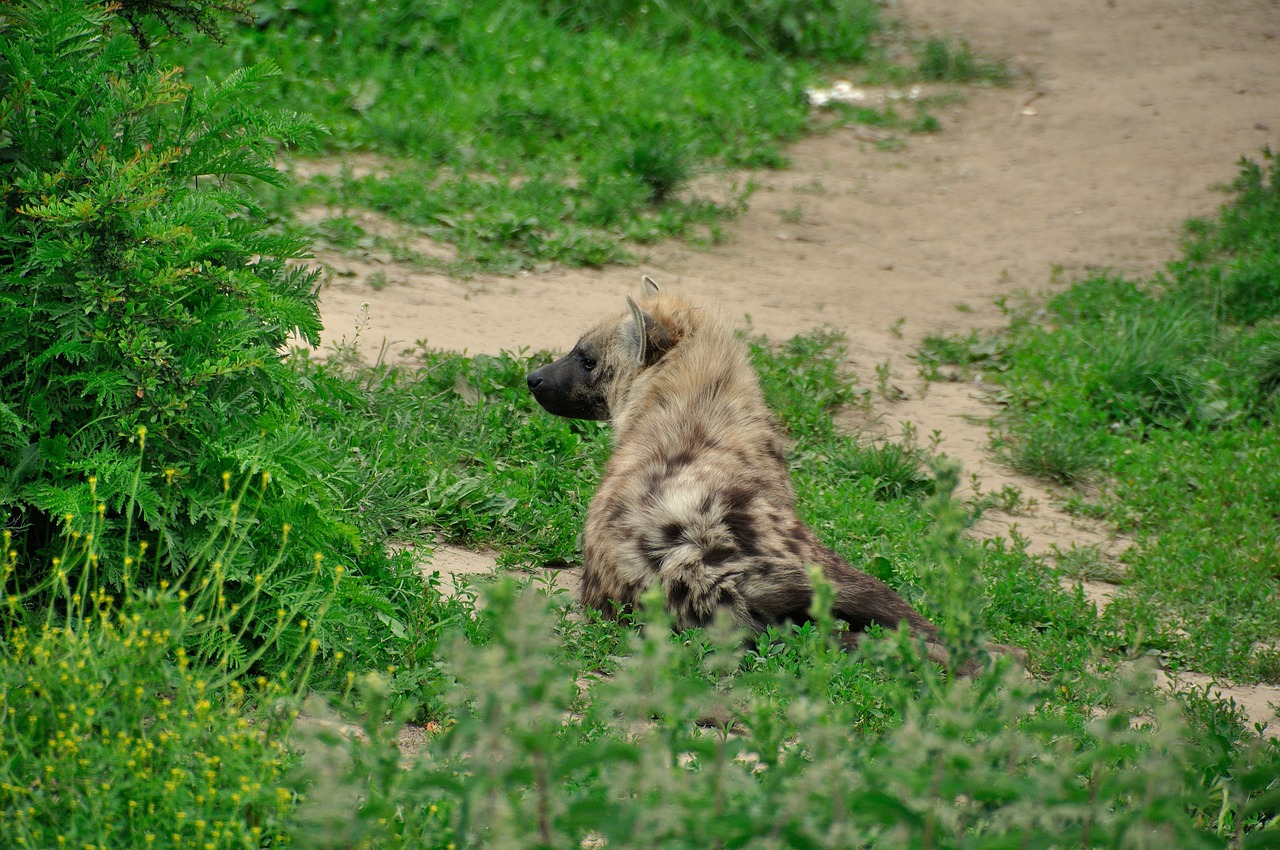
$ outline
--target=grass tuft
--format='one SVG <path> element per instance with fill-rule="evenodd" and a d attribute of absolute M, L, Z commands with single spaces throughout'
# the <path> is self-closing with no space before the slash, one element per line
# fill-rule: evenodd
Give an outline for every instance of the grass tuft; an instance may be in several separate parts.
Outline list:
<path fill-rule="evenodd" d="M 661 204 L 666 201 L 692 177 L 695 166 L 695 157 L 689 144 L 681 139 L 678 133 L 669 128 L 658 125 L 652 125 L 635 134 L 623 152 L 618 167 L 620 171 L 640 181 L 647 189 L 650 203 Z"/>
<path fill-rule="evenodd" d="M 995 442 L 996 454 L 1001 460 L 1020 472 L 1064 485 L 1078 485 L 1087 482 L 1098 469 L 1104 458 L 1096 440 L 1087 433 L 1059 427 L 1051 420 L 1030 420 L 1020 423 L 1016 429 L 1001 435 Z"/>
<path fill-rule="evenodd" d="M 1010 80 L 1009 70 L 1003 64 L 983 59 L 977 56 L 966 41 L 953 42 L 950 38 L 930 38 L 917 47 L 918 72 L 921 78 L 929 81 L 979 83 L 1006 85 Z"/>

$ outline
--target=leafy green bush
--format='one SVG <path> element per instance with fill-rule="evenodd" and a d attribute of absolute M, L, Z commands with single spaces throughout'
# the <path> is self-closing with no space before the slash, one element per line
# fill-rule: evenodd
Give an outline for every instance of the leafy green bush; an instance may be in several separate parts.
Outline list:
<path fill-rule="evenodd" d="M 84 480 L 96 474 L 98 499 L 116 516 L 129 490 L 137 452 L 130 445 L 145 428 L 150 447 L 136 497 L 144 521 L 156 526 L 165 503 L 190 521 L 205 521 L 222 494 L 210 486 L 224 470 L 270 466 L 280 480 L 309 470 L 289 467 L 279 443 L 300 440 L 289 418 L 301 389 L 278 354 L 294 333 L 314 344 L 319 328 L 313 273 L 287 264 L 304 246 L 268 234 L 249 195 L 236 188 L 239 178 L 280 181 L 272 163 L 276 141 L 313 141 L 318 128 L 303 119 L 268 114 L 242 103 L 268 69 L 247 70 L 201 92 L 192 92 L 174 72 L 148 61 L 125 34 L 112 34 L 112 21 L 102 7 L 31 3 L 19 9 L 5 51 L 6 156 L 0 174 L 6 206 L 0 232 L 3 409 L 6 419 L 0 501 L 27 530 L 24 547 L 36 553 L 50 540 L 48 517 L 88 516 L 96 510 Z M 187 546 L 178 543 L 172 556 L 182 560 Z"/>
<path fill-rule="evenodd" d="M 282 356 L 291 341 L 317 342 L 316 273 L 290 262 L 306 251 L 302 242 L 274 234 L 252 194 L 253 186 L 283 181 L 273 162 L 278 144 L 313 143 L 321 129 L 309 119 L 267 111 L 250 104 L 254 88 L 277 72 L 269 66 L 246 69 L 196 91 L 137 46 L 112 6 L 32 0 L 7 9 L 0 61 L 0 390 L 0 523 L 13 530 L 25 585 L 34 586 L 48 569 L 65 526 L 98 522 L 99 576 L 110 587 L 122 586 L 129 540 L 148 539 L 153 557 L 136 566 L 131 580 L 153 584 L 189 569 L 229 507 L 238 507 L 248 479 L 265 492 L 259 507 L 239 514 L 244 540 L 222 560 L 229 594 L 245 593 L 256 566 L 271 561 L 285 537 L 284 570 L 306 586 L 319 551 L 328 556 L 325 568 L 375 572 L 389 589 L 352 586 L 339 601 L 332 628 L 369 630 L 373 616 L 403 604 L 408 574 L 360 546 L 355 522 L 343 522 L 336 506 L 344 468 L 341 456 L 329 456 L 302 419 L 303 408 L 340 387 L 305 382 Z M 315 611 L 322 601 L 284 583 L 274 589 L 279 607 Z M 244 638 L 246 653 L 268 637 L 269 624 L 252 623 Z"/>

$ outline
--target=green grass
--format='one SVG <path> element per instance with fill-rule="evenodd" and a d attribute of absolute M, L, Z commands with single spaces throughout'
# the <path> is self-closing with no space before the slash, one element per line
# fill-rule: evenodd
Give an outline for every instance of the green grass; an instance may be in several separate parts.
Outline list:
<path fill-rule="evenodd" d="M 423 352 L 414 367 L 362 366 L 339 358 L 295 364 L 317 388 L 336 381 L 361 391 L 318 408 L 312 427 L 337 450 L 342 446 L 357 468 L 345 472 L 353 512 L 380 523 L 382 535 L 400 540 L 436 534 L 465 544 L 495 547 L 501 563 L 515 569 L 577 562 L 581 520 L 608 453 L 607 427 L 555 418 L 540 410 L 522 385 L 525 373 L 549 355 L 467 358 L 449 353 Z M 866 444 L 839 431 L 831 417 L 843 406 L 866 397 L 848 371 L 841 338 L 826 330 L 775 345 L 755 339 L 751 347 L 769 399 L 796 442 L 793 463 L 803 516 L 843 555 L 895 586 L 921 607 L 942 614 L 949 594 L 931 585 L 935 557 L 928 542 L 933 522 L 922 506 L 936 491 L 930 456 L 923 448 L 892 442 Z M 1003 604 L 985 609 L 983 623 L 999 640 L 1033 647 L 1047 658 L 1042 670 L 1068 679 L 1083 676 L 1090 649 L 1076 639 L 1095 628 L 1082 601 L 1058 589 L 1053 576 L 1021 551 L 992 543 L 957 543 L 982 577 L 980 587 Z M 581 626 L 564 626 L 574 645 L 615 644 L 616 638 L 585 636 Z M 586 655 L 602 664 L 599 652 Z"/>
<path fill-rule="evenodd" d="M 1214 219 L 1190 221 L 1187 226 L 1188 239 L 1185 255 L 1172 269 L 1184 291 L 1212 307 L 1216 316 L 1225 321 L 1251 323 L 1275 317 L 1280 311 L 1280 255 L 1274 236 L 1280 226 L 1280 206 L 1275 202 L 1277 169 L 1275 157 L 1267 150 L 1258 162 L 1243 157 L 1240 164 L 1241 172 L 1230 188 L 1234 195 L 1233 202 Z"/>
<path fill-rule="evenodd" d="M 997 451 L 1016 468 L 1068 485 L 1091 483 L 1101 492 L 1096 499 L 1072 498 L 1074 509 L 1104 518 L 1135 541 L 1123 558 L 1123 589 L 1106 613 L 1107 627 L 1134 649 L 1158 654 L 1166 665 L 1249 681 L 1280 682 L 1280 617 L 1280 555 L 1275 546 L 1276 505 L 1280 503 L 1280 440 L 1277 436 L 1276 356 L 1280 310 L 1269 289 L 1275 262 L 1280 204 L 1277 160 L 1266 152 L 1260 162 L 1245 162 L 1219 217 L 1189 224 L 1184 255 L 1151 281 L 1134 282 L 1104 275 L 1085 279 L 1047 300 L 1043 322 L 1019 317 L 998 344 L 999 362 L 987 377 L 1004 385 L 997 395 L 1008 407 L 998 423 Z M 951 362 L 982 364 L 974 339 L 957 341 L 947 355 Z"/>
<path fill-rule="evenodd" d="M 577 557 L 575 536 L 590 495 L 591 482 L 598 479 L 607 453 L 607 433 L 601 424 L 546 417 L 524 387 L 524 377 L 536 362 L 527 357 L 509 354 L 468 358 L 452 353 L 423 350 L 410 366 L 361 366 L 336 358 L 325 361 L 301 359 L 295 365 L 314 385 L 360 388 L 315 411 L 313 426 L 335 453 L 343 452 L 353 460 L 347 486 L 351 511 L 374 522 L 381 536 L 408 540 L 428 532 L 452 541 L 500 547 L 504 562 L 515 564 L 565 563 Z"/>
<path fill-rule="evenodd" d="M 925 337 L 916 356 L 920 364 L 920 375 L 928 380 L 957 380 L 970 379 L 977 370 L 1000 369 L 1003 365 L 1003 350 L 1001 340 L 994 336 L 984 336 L 973 331 L 964 337 L 931 335 Z M 944 373 L 941 368 L 943 364 L 961 367 L 953 373 Z"/>
<path fill-rule="evenodd" d="M 374 210 L 421 234 L 458 247 L 446 270 L 511 272 L 552 262 L 594 266 L 632 260 L 645 245 L 673 237 L 708 243 L 721 239 L 721 223 L 740 212 L 752 189 L 739 170 L 785 166 L 787 145 L 812 128 L 804 87 L 855 73 L 911 81 L 918 73 L 890 67 L 880 43 L 887 37 L 878 6 L 868 0 L 823 0 L 800 7 L 774 0 L 742 4 L 708 0 L 653 3 L 615 2 L 583 6 L 539 0 L 446 0 L 432 3 L 341 0 L 301 3 L 273 0 L 252 4 L 258 22 L 228 28 L 225 48 L 203 41 L 160 40 L 164 57 L 185 66 L 189 78 L 220 77 L 241 66 L 271 61 L 285 73 L 260 95 L 259 104 L 310 113 L 326 126 L 333 165 L 274 198 L 270 208 L 288 221 L 299 207 L 328 206 L 339 219 L 352 209 Z M 838 120 L 867 122 L 905 132 L 934 132 L 938 124 L 922 111 L 899 117 L 891 106 L 838 115 Z M 336 167 L 345 154 L 374 155 L 379 166 L 367 175 Z M 301 227 L 298 232 L 314 238 L 324 224 Z"/>

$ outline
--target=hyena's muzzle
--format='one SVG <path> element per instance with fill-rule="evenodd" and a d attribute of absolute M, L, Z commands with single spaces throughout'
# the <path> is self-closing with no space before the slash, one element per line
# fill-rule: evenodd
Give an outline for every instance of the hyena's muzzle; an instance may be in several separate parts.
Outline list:
<path fill-rule="evenodd" d="M 566 356 L 532 371 L 527 377 L 528 388 L 541 406 L 550 413 L 567 418 L 595 420 L 608 420 L 609 412 L 605 391 L 608 380 L 596 358 L 584 352 L 580 344 Z"/>

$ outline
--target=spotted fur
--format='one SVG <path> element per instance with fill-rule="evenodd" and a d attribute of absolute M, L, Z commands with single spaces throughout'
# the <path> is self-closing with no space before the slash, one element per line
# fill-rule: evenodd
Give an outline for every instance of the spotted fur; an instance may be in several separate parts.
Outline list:
<path fill-rule="evenodd" d="M 769 625 L 808 619 L 813 589 L 806 567 L 817 565 L 835 590 L 834 614 L 848 622 L 855 636 L 874 622 L 892 630 L 903 622 L 932 644 L 938 629 L 885 583 L 851 566 L 827 546 L 799 518 L 787 461 L 789 444 L 766 403 L 745 346 L 723 319 L 676 296 L 664 293 L 647 277 L 641 305 L 628 298 L 628 313 L 606 320 L 585 334 L 565 357 L 528 374 L 528 386 L 543 408 L 559 416 L 612 421 L 614 452 L 588 510 L 583 539 L 582 602 L 603 612 L 632 608 L 653 584 L 660 585 L 677 629 L 708 625 L 722 608 L 747 631 L 757 634 Z"/>

